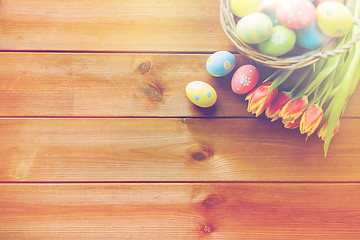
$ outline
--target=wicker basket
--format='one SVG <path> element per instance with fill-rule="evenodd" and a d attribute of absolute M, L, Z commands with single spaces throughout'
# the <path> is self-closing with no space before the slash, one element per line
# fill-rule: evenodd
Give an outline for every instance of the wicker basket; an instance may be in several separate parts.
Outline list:
<path fill-rule="evenodd" d="M 318 49 L 306 52 L 295 56 L 277 57 L 268 56 L 258 52 L 254 47 L 242 41 L 237 37 L 236 30 L 236 21 L 234 16 L 231 12 L 229 4 L 229 0 L 221 0 L 220 7 L 220 18 L 223 29 L 228 37 L 233 43 L 237 47 L 238 51 L 254 61 L 265 66 L 281 69 L 295 69 L 304 67 L 315 63 L 321 59 L 323 59 L 343 53 L 349 50 L 354 44 L 360 40 L 360 34 L 354 37 L 345 44 L 340 47 L 337 46 L 343 38 L 331 38 L 328 42 Z M 347 0 L 346 4 L 350 9 L 354 9 L 355 0 Z M 354 19 L 354 27 L 360 27 L 360 23 L 359 19 Z"/>

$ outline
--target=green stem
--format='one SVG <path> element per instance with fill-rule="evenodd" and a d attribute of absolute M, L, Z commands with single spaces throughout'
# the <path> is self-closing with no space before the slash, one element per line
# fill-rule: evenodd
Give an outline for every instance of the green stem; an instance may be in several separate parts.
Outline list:
<path fill-rule="evenodd" d="M 273 81 L 271 85 L 270 90 L 271 91 L 278 87 L 292 74 L 294 70 L 287 70 L 289 71 L 285 71 L 280 74 L 280 76 L 279 76 L 274 80 Z"/>
<path fill-rule="evenodd" d="M 327 130 L 325 138 L 324 149 L 325 158 L 326 157 L 331 140 L 338 120 L 343 113 L 347 102 L 349 97 L 353 92 L 360 78 L 359 74 L 360 74 L 359 68 L 360 64 L 360 46 L 357 42 L 349 51 L 349 55 L 347 61 L 346 68 L 346 72 L 344 76 L 343 80 L 339 86 L 339 91 L 334 97 L 325 113 L 329 114 Z M 360 12 L 360 0 L 356 0 L 354 16 L 359 18 Z M 360 33 L 358 28 L 354 26 L 352 30 L 352 36 L 355 36 Z"/>

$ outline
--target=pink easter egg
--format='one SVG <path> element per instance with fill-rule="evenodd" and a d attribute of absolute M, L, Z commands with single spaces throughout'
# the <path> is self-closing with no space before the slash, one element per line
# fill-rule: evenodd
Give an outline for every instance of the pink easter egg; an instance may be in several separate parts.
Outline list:
<path fill-rule="evenodd" d="M 277 7 L 275 11 L 276 16 L 279 22 L 283 25 L 289 28 L 295 29 L 299 29 L 304 28 L 310 25 L 316 18 L 316 9 L 313 3 L 309 0 L 288 0 L 280 3 Z"/>
<path fill-rule="evenodd" d="M 239 94 L 244 94 L 249 92 L 255 87 L 258 82 L 259 78 L 259 73 L 257 69 L 252 65 L 244 65 L 237 69 L 237 70 L 234 74 L 231 82 L 231 86 L 234 93 Z"/>

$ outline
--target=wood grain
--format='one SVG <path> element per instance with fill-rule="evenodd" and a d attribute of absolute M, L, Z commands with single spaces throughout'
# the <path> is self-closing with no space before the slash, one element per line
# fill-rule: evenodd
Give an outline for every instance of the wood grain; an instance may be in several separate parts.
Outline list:
<path fill-rule="evenodd" d="M 356 184 L 145 184 L 6 184 L 1 184 L 0 189 L 0 238 L 9 240 L 18 239 L 172 239 L 307 239 L 360 239 L 360 204 L 360 186 Z"/>
<path fill-rule="evenodd" d="M 0 158 L 2 163 L 0 167 L 0 182 L 29 182 L 124 181 L 291 181 L 323 181 L 327 182 L 342 181 L 360 181 L 360 151 L 358 145 L 360 138 L 360 119 L 343 119 L 339 133 L 334 137 L 327 159 L 323 159 L 323 142 L 315 136 L 310 137 L 308 141 L 296 130 L 288 130 L 283 128 L 281 123 L 271 123 L 266 119 L 164 119 L 160 118 L 122 119 L 34 119 L 0 119 Z"/>
<path fill-rule="evenodd" d="M 207 73 L 205 66 L 208 54 L 195 55 L 191 54 L 47 54 L 1 53 L 0 59 L 0 116 L 7 116 L 207 116 L 211 115 L 222 116 L 252 116 L 246 112 L 246 102 L 232 92 L 229 78 L 216 79 Z M 216 108 L 202 111 L 190 103 L 186 96 L 185 88 L 188 83 L 196 80 L 205 81 L 216 87 L 219 97 Z M 243 57 L 237 56 L 239 66 L 248 62 Z"/>
<path fill-rule="evenodd" d="M 237 95 L 232 92 L 230 84 L 232 74 L 223 78 L 216 78 L 209 75 L 204 65 L 210 54 L 82 54 L 16 53 L 0 53 L 0 116 L 109 116 L 116 117 L 139 116 L 174 117 L 214 116 L 219 117 L 252 117 L 246 110 L 247 104 L 244 100 L 244 96 Z M 214 86 L 218 94 L 218 103 L 213 107 L 206 110 L 197 107 L 190 103 L 185 94 L 185 88 L 188 83 L 196 80 L 207 82 Z M 345 117 L 360 117 L 360 86 L 351 99 L 345 113 Z M 249 62 L 242 57 L 237 55 L 237 67 Z M 262 69 L 260 79 L 264 80 L 268 73 L 269 69 Z"/>
<path fill-rule="evenodd" d="M 164 52 L 206 52 L 224 49 L 235 50 L 235 48 L 222 30 L 219 18 L 219 1 L 199 0 L 195 1 L 189 0 L 141 0 L 123 1 L 113 0 L 99 1 L 77 0 L 67 1 L 59 0 L 46 1 L 30 0 L 1 0 L 0 5 L 0 18 L 1 22 L 0 35 L 0 49 L 11 50 L 42 50 L 89 51 Z"/>

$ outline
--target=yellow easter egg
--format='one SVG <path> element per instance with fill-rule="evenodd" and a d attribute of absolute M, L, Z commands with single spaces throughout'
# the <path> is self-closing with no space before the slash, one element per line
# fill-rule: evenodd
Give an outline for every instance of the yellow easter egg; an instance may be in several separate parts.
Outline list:
<path fill-rule="evenodd" d="M 188 98 L 191 102 L 197 106 L 204 108 L 207 108 L 212 106 L 216 103 L 217 99 L 217 94 L 215 90 L 212 86 L 207 83 L 200 81 L 194 81 L 189 83 L 186 87 L 186 94 Z"/>
<path fill-rule="evenodd" d="M 241 18 L 244 17 L 249 14 L 254 13 L 259 11 L 262 5 L 262 0 L 230 0 L 230 8 L 232 13 Z"/>
<path fill-rule="evenodd" d="M 351 29 L 353 25 L 353 19 L 351 11 L 343 4 L 338 2 L 332 1 L 327 1 L 329 2 L 324 2 L 319 5 L 316 10 L 317 18 L 317 24 L 320 30 L 325 34 L 331 37 L 341 37 L 346 35 Z"/>

